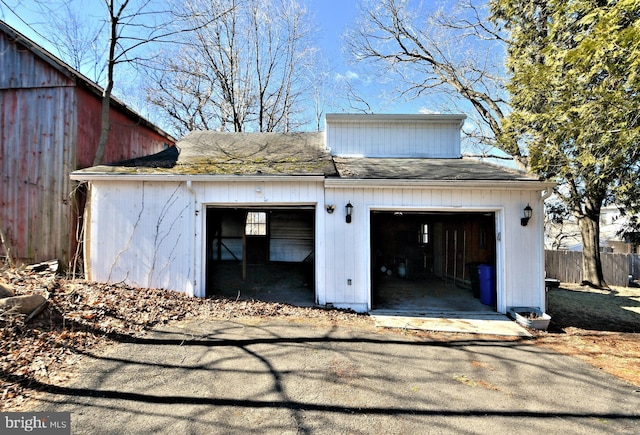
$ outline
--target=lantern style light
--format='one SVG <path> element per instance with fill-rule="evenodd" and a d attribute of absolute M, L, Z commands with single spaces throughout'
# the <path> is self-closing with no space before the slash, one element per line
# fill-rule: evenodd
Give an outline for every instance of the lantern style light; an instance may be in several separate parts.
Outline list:
<path fill-rule="evenodd" d="M 523 209 L 524 215 L 525 216 L 521 218 L 521 225 L 526 227 L 529 221 L 532 216 L 532 209 L 528 203 L 524 210 Z"/>
<path fill-rule="evenodd" d="M 349 201 L 347 205 L 346 206 L 346 223 L 351 223 L 352 220 L 353 206 Z"/>

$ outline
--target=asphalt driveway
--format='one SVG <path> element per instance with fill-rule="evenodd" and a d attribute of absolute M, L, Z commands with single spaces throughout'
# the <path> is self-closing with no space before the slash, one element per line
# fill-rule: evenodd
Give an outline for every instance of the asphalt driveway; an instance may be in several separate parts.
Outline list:
<path fill-rule="evenodd" d="M 363 331 L 342 327 L 327 328 L 298 323 L 256 321 L 250 322 L 185 322 L 163 328 L 133 343 L 123 342 L 100 354 L 86 356 L 79 378 L 67 387 L 59 387 L 44 395 L 33 411 L 71 411 L 72 434 L 212 434 L 257 433 L 272 434 L 321 433 L 351 434 L 484 433 L 640 433 L 640 389 L 594 369 L 576 359 L 533 346 L 528 340 L 470 340 L 428 341 L 396 333 Z"/>

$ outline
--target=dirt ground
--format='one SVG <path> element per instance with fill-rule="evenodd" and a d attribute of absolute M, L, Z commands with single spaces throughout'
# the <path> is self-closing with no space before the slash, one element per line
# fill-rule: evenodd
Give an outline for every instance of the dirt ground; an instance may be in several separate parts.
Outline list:
<path fill-rule="evenodd" d="M 609 290 L 600 290 L 574 284 L 563 283 L 560 287 L 548 292 L 548 312 L 552 318 L 548 332 L 536 332 L 536 344 L 554 349 L 559 352 L 575 356 L 604 371 L 640 387 L 640 288 L 632 287 L 613 287 Z"/>
<path fill-rule="evenodd" d="M 130 288 L 121 284 L 109 285 L 69 279 L 46 270 L 2 269 L 0 279 L 13 288 L 16 294 L 40 293 L 49 299 L 47 307 L 37 318 L 27 322 L 24 317 L 0 311 L 0 411 L 16 411 L 28 409 L 30 401 L 40 392 L 34 390 L 34 384 L 63 385 L 76 377 L 83 353 L 98 350 L 114 343 L 114 337 L 141 337 L 154 327 L 185 319 L 246 319 L 258 321 L 276 316 L 285 321 L 323 326 L 342 325 L 375 331 L 376 327 L 369 316 L 346 311 L 294 306 L 280 303 L 217 298 L 197 299 L 171 291 Z M 548 331 L 533 331 L 535 344 L 577 357 L 602 370 L 640 387 L 640 288 L 616 288 L 607 292 L 574 285 L 564 285 L 548 292 L 548 313 L 553 317 Z M 398 330 L 398 334 L 410 335 L 438 340 L 463 339 L 462 334 Z M 469 335 L 469 339 L 480 340 L 484 337 Z"/>

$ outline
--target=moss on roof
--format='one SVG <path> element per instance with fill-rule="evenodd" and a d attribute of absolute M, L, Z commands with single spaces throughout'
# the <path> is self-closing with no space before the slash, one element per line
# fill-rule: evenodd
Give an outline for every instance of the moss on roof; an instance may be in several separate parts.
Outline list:
<path fill-rule="evenodd" d="M 225 133 L 206 131 L 191 132 L 176 145 L 180 150 L 179 154 L 172 150 L 167 150 L 156 155 L 135 159 L 118 164 L 85 169 L 77 172 L 113 174 L 188 175 L 256 175 L 263 176 L 312 175 L 337 176 L 343 179 L 382 179 L 451 180 L 538 181 L 537 176 L 470 159 L 380 158 L 346 157 L 332 157 L 326 147 L 324 133 Z M 166 164 L 167 155 L 172 159 L 171 164 Z"/>
<path fill-rule="evenodd" d="M 171 168 L 121 165 L 104 165 L 84 170 L 81 172 L 129 174 L 205 175 L 335 175 L 336 171 L 331 156 L 324 143 L 324 135 L 320 133 L 225 133 L 206 131 L 191 132 L 176 145 L 180 151 L 177 161 Z"/>

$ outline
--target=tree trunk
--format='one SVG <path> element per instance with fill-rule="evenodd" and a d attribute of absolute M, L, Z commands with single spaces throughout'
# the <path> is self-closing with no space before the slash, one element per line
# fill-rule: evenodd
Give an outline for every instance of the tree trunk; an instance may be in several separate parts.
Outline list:
<path fill-rule="evenodd" d="M 107 64 L 107 70 L 106 85 L 103 91 L 101 111 L 101 131 L 93 163 L 93 167 L 102 164 L 108 140 L 110 128 L 110 110 L 111 96 L 114 84 L 114 69 L 116 61 L 116 49 L 118 42 L 118 27 L 120 15 L 127 5 L 129 0 L 125 0 L 120 7 L 119 13 L 115 14 L 114 4 L 111 0 L 107 4 L 110 15 L 110 33 Z"/>
<path fill-rule="evenodd" d="M 599 249 L 599 238 L 600 234 L 599 221 L 599 212 L 596 217 L 587 213 L 577 219 L 581 232 L 583 245 L 582 254 L 582 283 L 599 288 L 608 288 L 603 276 L 600 252 Z"/>
<path fill-rule="evenodd" d="M 100 135 L 93 163 L 93 167 L 102 164 L 108 140 L 110 128 L 110 121 L 109 112 L 110 108 L 111 92 L 103 91 L 101 111 L 101 128 Z"/>

